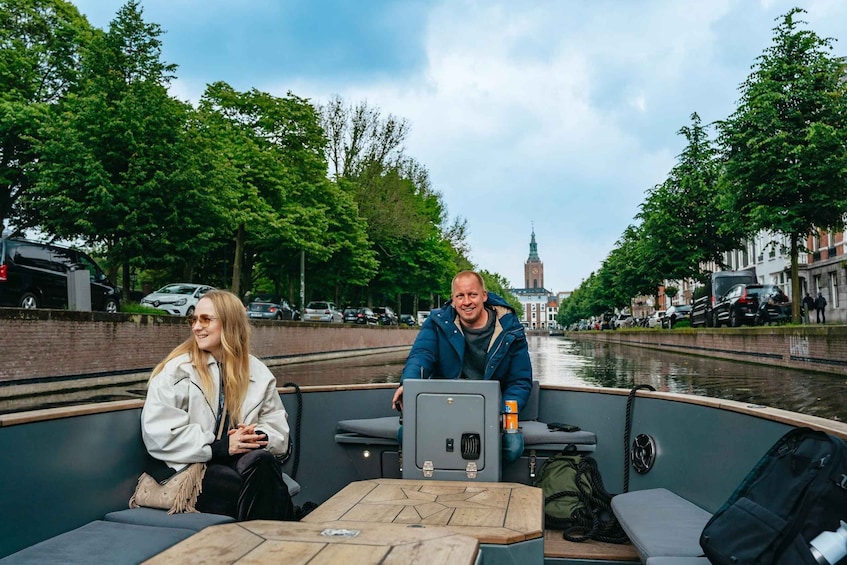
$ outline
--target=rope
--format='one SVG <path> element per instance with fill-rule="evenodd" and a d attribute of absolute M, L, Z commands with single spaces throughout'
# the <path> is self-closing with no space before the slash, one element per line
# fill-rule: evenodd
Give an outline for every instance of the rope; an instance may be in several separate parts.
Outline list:
<path fill-rule="evenodd" d="M 292 479 L 296 480 L 297 472 L 299 464 L 302 411 L 303 404 L 302 399 L 302 394 L 299 387 L 296 383 L 291 382 L 283 384 L 283 387 L 293 387 L 295 390 L 297 401 L 297 413 L 293 438 L 290 442 L 293 446 L 293 456 L 292 471 L 290 475 Z"/>
<path fill-rule="evenodd" d="M 630 446 L 630 440 L 632 412 L 636 391 L 644 389 L 653 391 L 657 390 L 649 384 L 641 384 L 632 388 L 629 394 L 627 401 L 624 436 L 624 459 L 623 463 L 624 467 L 623 488 L 623 492 L 627 493 L 629 490 Z"/>
<path fill-rule="evenodd" d="M 618 544 L 627 544 L 629 540 L 611 510 L 611 494 L 606 491 L 596 462 L 591 456 L 581 456 L 575 465 L 576 471 L 575 480 L 577 491 L 568 490 L 555 493 L 545 498 L 545 508 L 547 503 L 565 497 L 575 497 L 580 503 L 570 518 L 558 518 L 547 514 L 545 518 L 547 526 L 563 530 L 563 538 L 572 542 L 584 542 L 590 539 L 602 542 Z M 583 476 L 588 481 L 588 488 L 584 483 Z"/>

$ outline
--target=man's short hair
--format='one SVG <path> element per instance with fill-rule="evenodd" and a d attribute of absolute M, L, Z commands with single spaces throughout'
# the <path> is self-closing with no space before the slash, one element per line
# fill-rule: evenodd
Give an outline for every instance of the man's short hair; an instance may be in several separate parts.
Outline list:
<path fill-rule="evenodd" d="M 451 296 L 456 283 L 456 281 L 460 278 L 471 276 L 476 278 L 481 287 L 483 292 L 487 292 L 484 280 L 479 273 L 471 270 L 463 270 L 455 275 L 451 283 Z"/>

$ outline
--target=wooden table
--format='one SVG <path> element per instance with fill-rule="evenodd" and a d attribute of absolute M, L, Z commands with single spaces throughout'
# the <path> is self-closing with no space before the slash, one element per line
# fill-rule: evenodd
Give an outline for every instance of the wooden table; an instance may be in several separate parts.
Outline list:
<path fill-rule="evenodd" d="M 443 527 L 429 526 L 351 522 L 317 523 L 267 521 L 249 521 L 208 527 L 147 561 L 144 565 L 185 564 L 264 564 L 273 563 L 321 565 L 412 564 L 441 565 L 445 563 L 472 564 L 478 560 L 479 544 L 476 539 Z"/>
<path fill-rule="evenodd" d="M 380 478 L 351 483 L 305 517 L 304 522 L 360 522 L 444 526 L 455 532 L 471 536 L 486 544 L 507 545 L 543 537 L 543 495 L 541 489 L 516 483 L 457 481 L 436 481 Z"/>

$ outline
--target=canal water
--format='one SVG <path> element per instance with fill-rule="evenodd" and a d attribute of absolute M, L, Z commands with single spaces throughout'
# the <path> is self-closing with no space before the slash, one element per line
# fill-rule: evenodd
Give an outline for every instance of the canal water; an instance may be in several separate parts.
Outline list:
<path fill-rule="evenodd" d="M 622 345 L 574 340 L 562 337 L 528 336 L 534 378 L 545 384 L 630 388 L 639 384 L 650 384 L 657 390 L 726 399 L 782 409 L 847 422 L 847 377 L 680 354 Z M 316 385 L 391 382 L 399 381 L 406 355 L 402 353 L 386 353 L 341 359 L 279 366 L 272 369 L 280 384 L 292 382 L 301 386 Z"/>

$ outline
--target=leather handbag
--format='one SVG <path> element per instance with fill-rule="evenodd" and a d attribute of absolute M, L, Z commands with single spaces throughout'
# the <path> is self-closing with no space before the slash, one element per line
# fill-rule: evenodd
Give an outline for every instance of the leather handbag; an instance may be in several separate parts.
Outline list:
<path fill-rule="evenodd" d="M 201 491 L 202 483 L 206 468 L 206 463 L 194 463 L 187 466 L 167 479 L 162 483 L 157 482 L 153 477 L 146 473 L 141 473 L 134 493 L 129 501 L 129 508 L 146 507 L 167 510 L 167 514 L 198 512 L 195 507 L 198 498 Z"/>

